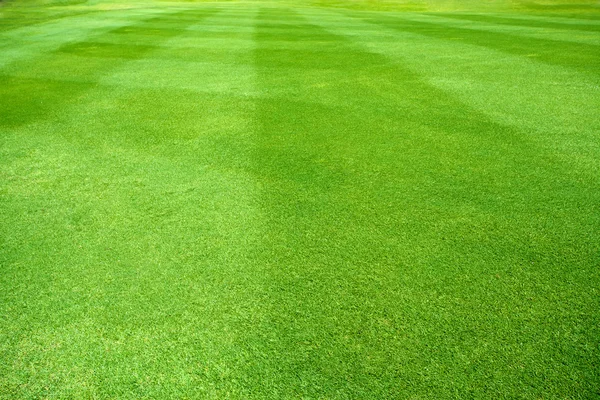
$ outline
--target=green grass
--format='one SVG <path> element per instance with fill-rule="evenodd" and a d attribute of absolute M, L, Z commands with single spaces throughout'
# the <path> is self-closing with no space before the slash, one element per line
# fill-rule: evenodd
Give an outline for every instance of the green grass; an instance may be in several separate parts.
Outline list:
<path fill-rule="evenodd" d="M 140 2 L 11 2 L 0 8 L 0 399 L 66 398 L 363 399 L 592 399 L 600 396 L 600 12 L 595 2 L 491 2 L 478 9 L 475 2 L 408 2 Z"/>

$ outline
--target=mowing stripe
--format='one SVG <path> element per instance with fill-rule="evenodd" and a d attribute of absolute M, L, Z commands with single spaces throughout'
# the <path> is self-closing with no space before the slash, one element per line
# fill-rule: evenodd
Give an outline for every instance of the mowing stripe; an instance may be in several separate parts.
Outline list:
<path fill-rule="evenodd" d="M 375 398 L 423 384 L 427 377 L 413 371 L 436 367 L 449 353 L 430 355 L 419 338 L 439 332 L 475 347 L 480 339 L 475 332 L 491 321 L 444 313 L 444 303 L 422 304 L 419 299 L 434 297 L 429 290 L 440 290 L 452 297 L 452 289 L 445 284 L 461 275 L 461 265 L 479 265 L 483 277 L 490 268 L 512 274 L 516 278 L 512 288 L 523 295 L 530 290 L 540 290 L 538 283 L 552 281 L 549 270 L 561 270 L 563 262 L 580 258 L 585 251 L 586 266 L 593 264 L 593 244 L 597 220 L 579 221 L 587 226 L 585 234 L 562 224 L 561 219 L 553 218 L 556 209 L 551 204 L 561 203 L 568 210 L 563 218 L 583 207 L 592 212 L 597 198 L 592 191 L 581 199 L 572 195 L 577 185 L 567 168 L 546 163 L 545 155 L 528 159 L 521 154 L 538 153 L 537 143 L 513 128 L 495 123 L 427 83 L 414 73 L 371 52 L 365 52 L 342 37 L 307 22 L 288 9 L 263 9 L 257 31 L 257 66 L 263 95 L 257 111 L 262 124 L 262 146 L 257 148 L 255 172 L 273 184 L 263 190 L 265 214 L 271 215 L 269 234 L 277 245 L 263 250 L 270 258 L 269 318 L 257 335 L 265 340 L 260 353 L 269 355 L 250 370 L 267 370 L 281 377 L 279 382 L 268 383 L 276 388 L 296 387 L 302 382 L 307 386 L 300 392 L 278 392 L 279 396 L 367 393 Z M 461 224 L 455 221 L 469 218 L 472 228 L 486 233 L 450 259 L 425 259 L 422 249 L 435 245 L 433 238 L 442 235 L 453 237 Z M 468 299 L 461 299 L 491 310 L 487 317 L 506 315 L 496 307 L 520 308 L 508 299 L 495 297 L 499 294 L 492 286 L 473 287 Z M 537 362 L 521 352 L 519 343 L 506 343 L 507 353 L 478 361 L 483 367 L 525 379 L 495 363 L 494 357 L 509 359 L 507 364 Z M 580 244 L 555 259 L 544 257 L 543 268 L 523 268 L 518 258 L 542 257 L 559 236 Z M 505 319 L 506 331 L 497 332 L 496 340 L 504 341 L 513 331 L 528 332 L 527 312 Z M 536 350 L 549 356 L 557 342 L 544 346 L 552 338 L 529 338 L 540 345 Z M 515 212 L 513 221 L 532 218 L 524 225 L 500 225 L 507 212 Z M 423 332 L 418 321 L 436 312 L 439 319 L 427 320 L 432 330 Z M 436 204 L 451 204 L 456 215 L 436 213 Z M 528 234 L 535 229 L 539 236 L 552 235 L 552 240 L 531 242 Z M 577 381 L 591 378 L 588 366 L 577 369 Z M 531 211 L 528 200 L 540 195 L 538 204 L 548 205 Z M 494 249 L 481 249 L 487 235 L 494 236 Z M 563 377 L 560 373 L 548 378 L 553 387 L 560 387 Z M 309 42 L 339 51 L 320 52 L 312 49 Z M 452 388 L 434 385 L 431 393 L 443 393 Z M 529 282 L 537 288 L 519 289 L 516 282 Z M 416 226 L 428 226 L 428 234 L 418 236 Z M 485 393 L 486 387 L 473 388 L 473 381 L 463 388 Z M 498 187 L 497 176 L 515 187 Z M 448 161 L 424 171 L 420 165 L 436 165 L 436 161 Z M 432 287 L 418 287 L 424 275 Z M 412 121 L 436 121 L 431 125 L 420 126 Z M 472 191 L 474 182 L 490 181 Z M 516 258 L 501 258 L 509 249 Z M 444 349 L 460 347 L 460 344 L 446 343 Z M 486 157 L 485 170 L 475 168 Z M 536 181 L 540 188 L 531 190 L 530 183 Z M 529 310 L 539 316 L 549 311 Z M 551 225 L 536 225 L 536 221 L 547 221 Z M 494 196 L 499 203 L 484 202 Z M 502 192 L 516 195 L 502 199 Z M 587 296 L 589 308 L 596 301 Z M 331 358 L 338 369 L 331 370 Z M 375 158 L 378 169 L 371 169 Z"/>
<path fill-rule="evenodd" d="M 596 33 L 600 33 L 600 24 L 591 24 L 585 20 L 579 20 L 574 18 L 566 21 L 564 19 L 559 22 L 551 18 L 527 18 L 527 16 L 515 15 L 506 16 L 502 15 L 463 14 L 453 13 L 440 13 L 438 14 L 432 14 L 446 18 L 450 18 L 469 21 L 511 26 L 523 28 L 538 28 L 555 30 L 578 31 L 587 31 Z"/>
<path fill-rule="evenodd" d="M 260 317 L 262 299 L 260 265 L 254 262 L 257 238 L 263 235 L 260 216 L 255 209 L 257 189 L 252 176 L 244 172 L 245 155 L 252 147 L 253 100 L 241 95 L 202 92 L 209 76 L 186 76 L 198 90 L 167 89 L 159 84 L 142 89 L 124 82 L 108 87 L 99 85 L 72 104 L 61 103 L 61 117 L 48 122 L 41 118 L 5 131 L 2 150 L 10 161 L 20 152 L 27 156 L 2 169 L 8 182 L 3 188 L 2 208 L 12 211 L 3 219 L 3 288 L 11 282 L 22 282 L 3 294 L 2 304 L 31 309 L 7 324 L 10 346 L 3 354 L 3 365 L 14 379 L 15 392 L 41 396 L 59 389 L 77 396 L 121 397 L 128 387 L 140 395 L 159 398 L 192 396 L 216 398 L 247 397 L 236 383 L 244 375 L 239 370 L 253 354 L 239 352 L 250 347 L 244 335 Z M 165 60 L 155 55 L 177 53 L 168 43 L 204 40 L 198 28 L 211 24 L 209 13 L 228 10 L 209 7 L 207 13 L 183 12 L 177 15 L 197 29 L 160 32 L 157 19 L 149 27 L 155 47 L 148 51 L 144 48 L 134 54 L 153 68 Z M 133 58 L 115 57 L 115 49 L 84 42 L 64 47 L 55 54 L 71 61 L 73 52 L 87 62 L 99 60 L 110 65 L 99 74 L 115 74 L 138 66 Z M 254 12 L 249 9 L 246 15 L 234 14 L 229 28 L 251 36 Z M 124 32 L 132 46 L 146 42 L 145 21 Z M 69 345 L 57 348 L 52 344 L 67 336 L 77 343 L 87 343 L 85 351 Z M 58 359 L 64 361 L 41 371 L 32 371 L 26 365 L 43 365 Z M 64 387 L 74 375 L 85 385 Z M 9 227 L 32 226 L 15 234 Z M 98 39 L 100 43 L 115 35 L 114 31 Z M 17 255 L 25 248 L 29 249 L 27 259 Z M 148 368 L 158 372 L 146 381 Z M 221 49 L 234 60 L 237 53 Z M 170 385 L 165 386 L 162 376 L 169 376 Z M 37 348 L 47 348 L 49 352 L 37 353 Z M 36 383 L 51 382 L 44 388 Z"/>
<path fill-rule="evenodd" d="M 399 16 L 396 13 L 396 17 L 364 18 L 365 21 L 404 32 L 409 32 L 439 39 L 457 41 L 484 47 L 510 54 L 529 57 L 540 62 L 568 67 L 590 75 L 595 79 L 600 66 L 600 53 L 597 46 L 583 43 L 565 42 L 535 38 L 504 33 L 457 27 L 434 21 L 428 22 L 422 20 L 414 21 L 411 17 Z"/>
<path fill-rule="evenodd" d="M 147 398 L 592 398 L 597 391 L 600 219 L 599 102 L 597 66 L 551 60 L 553 45 L 570 55 L 581 48 L 560 40 L 537 40 L 510 34 L 514 28 L 485 23 L 453 28 L 463 22 L 420 14 L 386 14 L 279 5 L 230 3 L 178 4 L 125 12 L 106 25 L 99 14 L 81 20 L 64 18 L 28 31 L 41 47 L 0 70 L 0 96 L 5 102 L 0 121 L 0 247 L 0 393 L 0 397 Z M 102 27 L 64 40 L 84 20 Z M 535 61 L 539 45 L 546 56 Z"/>
<path fill-rule="evenodd" d="M 148 57 L 133 62 L 101 80 L 102 84 L 114 86 L 124 85 L 134 88 L 157 88 L 190 90 L 211 93 L 228 93 L 236 95 L 250 95 L 254 83 L 252 79 L 253 69 L 249 62 L 251 42 L 245 37 L 249 35 L 247 29 L 238 32 L 235 24 L 233 30 L 218 26 L 224 21 L 219 18 L 187 30 L 185 34 L 174 37 L 159 51 Z M 222 52 L 224 40 L 231 52 Z M 212 49 L 212 59 L 209 53 L 207 47 Z M 177 69 L 178 74 L 170 73 Z M 231 23 L 236 24 L 235 18 Z M 232 47 L 233 42 L 236 46 Z"/>
<path fill-rule="evenodd" d="M 11 9 L 3 9 L 0 15 L 0 35 L 2 35 L 6 32 L 15 29 L 21 29 L 25 27 L 57 21 L 63 18 L 68 18 L 96 12 L 99 10 L 86 9 L 86 10 L 78 9 L 80 10 L 63 10 L 52 12 L 48 12 L 48 10 L 38 11 L 34 8 L 26 9 L 13 8 Z"/>
<path fill-rule="evenodd" d="M 40 118 L 47 117 L 58 118 L 52 110 L 62 113 L 69 104 L 78 104 L 86 91 L 94 88 L 102 77 L 124 64 L 130 63 L 136 59 L 142 59 L 148 53 L 158 48 L 161 43 L 178 34 L 185 32 L 186 22 L 180 20 L 179 15 L 186 11 L 168 16 L 155 16 L 124 27 L 114 28 L 105 34 L 111 35 L 115 32 L 121 32 L 130 45 L 110 46 L 109 44 L 86 40 L 72 41 L 58 48 L 44 58 L 37 57 L 36 62 L 22 62 L 5 69 L 14 73 L 9 76 L 1 76 L 0 94 L 5 93 L 6 101 L 0 112 L 0 126 L 11 127 L 27 123 Z M 134 32 L 157 32 L 151 28 L 145 31 L 149 24 L 164 21 L 178 21 L 180 29 L 160 31 L 160 35 L 152 37 L 152 45 L 138 45 L 138 35 Z M 193 20 L 186 23 L 190 25 L 198 21 Z M 32 92 L 36 94 L 34 98 L 30 98 Z M 21 95 L 8 95 L 8 93 L 16 93 Z"/>
<path fill-rule="evenodd" d="M 349 395 L 360 392 L 379 399 L 425 383 L 421 370 L 439 365 L 440 359 L 426 351 L 420 336 L 434 334 L 435 330 L 457 329 L 448 336 L 477 343 L 477 336 L 465 337 L 470 325 L 483 327 L 488 322 L 458 319 L 443 312 L 443 304 L 425 305 L 418 299 L 431 298 L 429 290 L 441 290 L 444 280 L 460 273 L 455 260 L 424 259 L 420 249 L 432 245 L 431 237 L 450 228 L 453 219 L 480 207 L 475 195 L 493 190 L 494 173 L 524 172 L 517 166 L 521 145 L 512 130 L 493 124 L 422 81 L 417 75 L 375 54 L 363 51 L 344 38 L 305 21 L 289 9 L 263 9 L 257 30 L 257 65 L 260 85 L 265 95 L 260 99 L 257 112 L 262 126 L 262 139 L 256 153 L 256 173 L 273 184 L 263 190 L 265 213 L 271 216 L 269 233 L 276 245 L 263 251 L 270 256 L 269 318 L 256 335 L 263 338 L 262 357 L 249 370 L 272 371 L 281 381 L 267 384 L 280 390 L 279 397 Z M 466 182 L 460 171 L 477 174 L 469 165 L 468 157 L 489 157 L 490 171 L 480 171 L 479 181 L 490 172 L 490 187 L 480 187 L 465 197 Z M 469 259 L 468 264 L 481 262 L 482 274 L 490 267 L 511 270 L 514 260 L 493 261 L 482 253 Z M 490 287 L 473 288 L 471 301 L 493 310 L 497 300 L 489 291 Z M 439 319 L 427 321 L 432 331 L 421 332 L 419 320 L 437 308 Z M 456 216 L 439 217 L 435 205 L 452 203 Z M 498 149 L 505 156 L 515 151 L 515 159 L 497 158 L 494 153 L 483 155 L 484 149 Z M 305 42 L 317 42 L 338 51 L 313 51 Z M 412 122 L 422 120 L 426 112 L 436 124 L 422 127 Z M 433 170 L 422 171 L 419 164 L 436 165 L 435 160 L 449 160 Z M 518 207 L 514 198 L 497 207 L 499 211 Z M 523 361 L 516 343 L 511 346 L 513 359 Z M 522 319 L 508 322 L 509 329 L 522 329 Z M 427 236 L 416 235 L 416 226 L 429 226 Z M 504 246 L 514 248 L 521 239 L 524 231 Z M 426 275 L 432 289 L 415 285 Z M 433 385 L 431 393 L 442 393 L 450 388 Z M 407 204 L 419 204 L 430 211 L 424 214 Z M 361 93 L 369 92 L 369 106 L 364 108 Z M 486 215 L 478 229 L 483 229 L 492 216 Z M 390 233 L 399 225 L 403 227 L 399 236 Z M 303 382 L 302 391 L 286 391 L 287 387 L 297 388 Z M 377 159 L 378 169 L 372 169 L 371 160 Z M 469 143 L 480 143 L 483 148 L 473 148 Z M 440 182 L 453 182 L 441 189 Z M 447 349 L 461 345 L 448 343 Z M 361 216 L 351 212 L 359 208 Z M 342 78 L 350 72 L 351 79 Z"/>
<path fill-rule="evenodd" d="M 54 51 L 68 43 L 82 41 L 110 30 L 127 25 L 139 19 L 143 20 L 166 11 L 164 10 L 147 9 L 149 10 L 127 10 L 111 13 L 109 17 L 104 13 L 97 14 L 93 13 L 87 15 L 64 18 L 33 26 L 25 27 L 2 33 L 0 37 L 0 42 L 14 45 L 3 49 L 0 61 L 0 71 L 8 67 L 13 63 L 21 61 L 31 61 L 43 54 Z M 77 25 L 77 29 L 72 28 Z M 21 44 L 18 46 L 13 44 Z"/>
<path fill-rule="evenodd" d="M 593 104 L 600 104 L 596 95 L 598 88 L 594 81 L 586 82 L 590 76 L 578 74 L 569 69 L 532 62 L 529 57 L 501 56 L 495 50 L 458 42 L 450 44 L 447 40 L 377 27 L 360 18 L 350 19 L 339 14 L 324 15 L 323 10 L 315 14 L 318 21 L 331 22 L 331 29 L 350 37 L 370 50 L 407 65 L 411 70 L 424 72 L 428 82 L 446 92 L 500 124 L 512 126 L 530 137 L 528 141 L 537 141 L 536 147 L 544 148 L 570 165 L 567 170 L 575 169 L 595 182 L 599 165 L 594 155 L 600 123 L 597 113 L 585 111 Z M 577 123 L 572 122 L 571 115 L 578 115 Z M 549 96 L 539 96 L 542 92 Z M 555 139 L 548 140 L 549 135 Z M 492 80 L 493 75 L 498 81 Z M 448 52 L 449 45 L 452 51 Z"/>
<path fill-rule="evenodd" d="M 562 30 L 533 27 L 500 25 L 483 21 L 473 21 L 465 19 L 450 18 L 446 18 L 442 15 L 423 15 L 413 14 L 410 18 L 411 20 L 438 23 L 467 29 L 480 30 L 488 32 L 497 32 L 501 34 L 506 34 L 534 38 L 539 39 L 566 42 L 580 43 L 593 46 L 600 46 L 600 26 L 598 32 L 589 32 L 578 30 L 575 27 L 568 30 Z"/>

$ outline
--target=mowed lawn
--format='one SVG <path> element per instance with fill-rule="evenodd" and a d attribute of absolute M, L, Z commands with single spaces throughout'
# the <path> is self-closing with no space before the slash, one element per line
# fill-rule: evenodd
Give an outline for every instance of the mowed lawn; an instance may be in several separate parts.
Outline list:
<path fill-rule="evenodd" d="M 93 4 L 42 5 L 10 3 L 0 8 L 0 398 L 271 399 L 592 399 L 600 396 L 600 11 L 555 6 L 510 12 L 388 12 L 277 2 L 209 3 L 100 2 Z"/>

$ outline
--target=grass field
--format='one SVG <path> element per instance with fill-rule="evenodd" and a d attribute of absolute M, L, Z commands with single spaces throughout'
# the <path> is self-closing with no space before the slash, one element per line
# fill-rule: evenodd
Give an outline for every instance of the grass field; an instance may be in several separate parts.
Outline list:
<path fill-rule="evenodd" d="M 137 399 L 589 399 L 600 398 L 600 10 L 597 3 L 496 3 L 412 1 L 296 2 L 11 2 L 0 8 L 0 399 L 126 398 Z"/>

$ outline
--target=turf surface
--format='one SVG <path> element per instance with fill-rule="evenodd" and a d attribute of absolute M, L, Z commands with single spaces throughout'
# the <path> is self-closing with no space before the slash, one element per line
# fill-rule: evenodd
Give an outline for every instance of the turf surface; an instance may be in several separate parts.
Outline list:
<path fill-rule="evenodd" d="M 8 3 L 0 11 L 0 398 L 211 398 L 444 399 L 455 398 L 592 399 L 600 395 L 600 11 L 591 4 L 533 3 L 519 10 L 450 10 L 421 3 L 332 2 L 292 4 L 280 2 L 210 3 Z"/>

